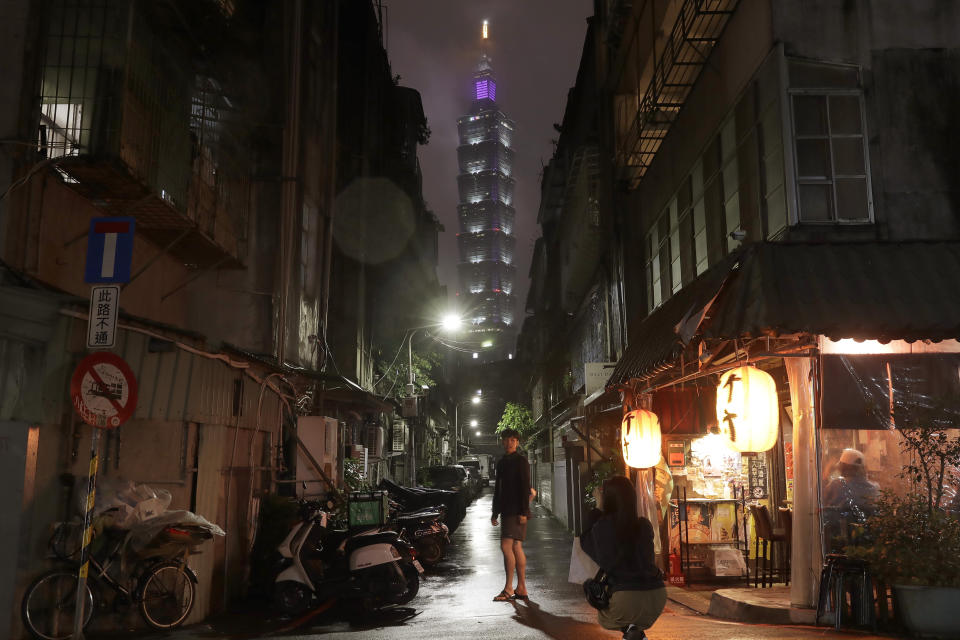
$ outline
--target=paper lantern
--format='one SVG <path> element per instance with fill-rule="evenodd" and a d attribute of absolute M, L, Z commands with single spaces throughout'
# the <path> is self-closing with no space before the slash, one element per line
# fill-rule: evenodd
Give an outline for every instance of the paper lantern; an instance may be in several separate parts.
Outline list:
<path fill-rule="evenodd" d="M 721 432 L 727 435 L 736 450 L 742 452 L 762 452 L 771 449 L 777 441 L 779 429 L 779 408 L 775 382 L 770 374 L 751 366 L 743 366 L 727 371 L 721 376 L 717 391 L 717 418 Z"/>
<path fill-rule="evenodd" d="M 628 413 L 623 417 L 621 425 L 621 434 L 623 458 L 628 466 L 636 468 L 648 468 L 656 466 L 661 458 L 661 431 L 658 417 L 652 412 L 644 410 L 635 410 Z"/>

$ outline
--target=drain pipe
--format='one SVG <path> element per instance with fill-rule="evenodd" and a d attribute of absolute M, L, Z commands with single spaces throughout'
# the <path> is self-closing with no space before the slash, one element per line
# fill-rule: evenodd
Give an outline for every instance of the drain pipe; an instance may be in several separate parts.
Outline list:
<path fill-rule="evenodd" d="M 299 189 L 299 149 L 302 19 L 303 9 L 302 0 L 297 0 L 293 5 L 289 58 L 289 82 L 286 96 L 287 106 L 287 116 L 284 132 L 282 162 L 281 213 L 279 252 L 280 289 L 276 341 L 276 354 L 278 365 L 282 366 L 285 357 L 287 310 L 289 300 L 290 278 L 290 261 L 293 254 L 292 244 L 293 221 L 298 209 Z"/>

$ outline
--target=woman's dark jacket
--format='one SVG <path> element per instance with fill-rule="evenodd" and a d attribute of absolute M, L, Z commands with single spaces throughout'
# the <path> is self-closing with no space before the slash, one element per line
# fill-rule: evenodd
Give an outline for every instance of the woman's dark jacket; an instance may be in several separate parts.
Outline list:
<path fill-rule="evenodd" d="M 628 590 L 649 590 L 663 587 L 662 573 L 656 565 L 653 541 L 653 527 L 648 519 L 640 517 L 638 531 L 634 539 L 624 544 L 618 540 L 612 516 L 603 516 L 599 510 L 593 509 L 588 515 L 586 527 L 581 536 L 581 547 L 606 572 L 611 591 Z"/>

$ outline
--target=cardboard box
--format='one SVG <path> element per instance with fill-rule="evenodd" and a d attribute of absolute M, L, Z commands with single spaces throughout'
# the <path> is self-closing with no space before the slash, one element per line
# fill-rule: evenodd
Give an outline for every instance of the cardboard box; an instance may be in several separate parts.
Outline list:
<path fill-rule="evenodd" d="M 708 549 L 706 556 L 705 565 L 712 570 L 714 576 L 742 576 L 746 571 L 746 565 L 742 553 L 737 549 L 731 548 Z"/>

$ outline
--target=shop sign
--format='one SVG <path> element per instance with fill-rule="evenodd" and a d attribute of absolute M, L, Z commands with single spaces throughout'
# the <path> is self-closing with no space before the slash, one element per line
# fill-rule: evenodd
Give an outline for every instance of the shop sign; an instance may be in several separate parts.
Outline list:
<path fill-rule="evenodd" d="M 589 362 L 584 364 L 585 370 L 585 395 L 588 397 L 598 391 L 603 390 L 612 373 L 616 365 L 616 362 L 603 362 L 593 363 Z"/>
<path fill-rule="evenodd" d="M 748 462 L 748 474 L 749 494 L 751 498 L 756 499 L 768 498 L 768 473 L 767 466 L 762 456 L 752 456 L 747 458 Z"/>

